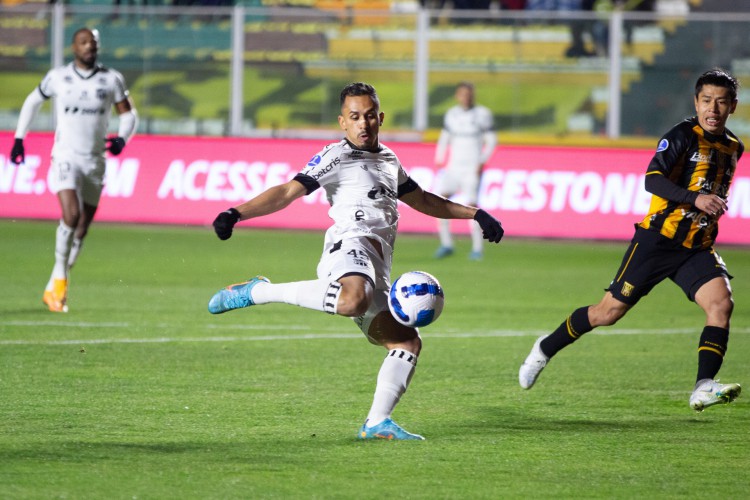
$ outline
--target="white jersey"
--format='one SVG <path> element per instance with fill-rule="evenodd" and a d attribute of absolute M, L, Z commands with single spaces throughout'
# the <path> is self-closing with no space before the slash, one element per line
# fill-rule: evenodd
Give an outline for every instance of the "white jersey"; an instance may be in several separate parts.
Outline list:
<path fill-rule="evenodd" d="M 306 166 L 295 178 L 305 186 L 309 194 L 319 187 L 324 187 L 330 206 L 329 215 L 335 223 L 328 231 L 325 239 L 337 241 L 345 238 L 358 237 L 368 237 L 386 245 L 385 252 L 391 252 L 395 241 L 399 216 L 397 206 L 398 188 L 409 180 L 408 176 L 394 152 L 381 144 L 379 152 L 372 152 L 356 149 L 346 140 L 328 145 L 311 159 Z"/>
<path fill-rule="evenodd" d="M 91 75 L 85 78 L 72 62 L 67 65 L 50 70 L 39 85 L 39 91 L 45 99 L 54 97 L 57 122 L 52 156 L 72 154 L 90 157 L 104 156 L 105 142 L 112 106 L 127 99 L 128 93 L 123 76 L 115 70 L 99 66 L 95 67 Z"/>
<path fill-rule="evenodd" d="M 446 155 L 449 155 L 446 167 L 450 169 L 459 169 L 468 173 L 476 173 L 479 166 L 487 162 L 492 155 L 496 144 L 496 138 L 493 128 L 493 116 L 489 109 L 483 106 L 476 105 L 468 110 L 456 105 L 448 110 L 444 118 L 444 124 L 438 142 L 435 159 L 436 163 L 441 164 L 446 163 Z"/>

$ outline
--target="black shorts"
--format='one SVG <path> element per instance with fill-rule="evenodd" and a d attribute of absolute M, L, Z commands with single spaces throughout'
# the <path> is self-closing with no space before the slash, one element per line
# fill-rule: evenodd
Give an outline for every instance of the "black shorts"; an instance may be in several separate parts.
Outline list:
<path fill-rule="evenodd" d="M 713 248 L 703 249 L 688 249 L 656 232 L 636 226 L 636 232 L 624 256 L 621 264 L 614 278 L 607 289 L 617 299 L 629 305 L 634 305 L 664 279 L 669 278 L 679 286 L 691 301 L 695 301 L 695 294 L 702 285 L 717 277 L 724 276 L 731 279 L 723 260 Z"/>

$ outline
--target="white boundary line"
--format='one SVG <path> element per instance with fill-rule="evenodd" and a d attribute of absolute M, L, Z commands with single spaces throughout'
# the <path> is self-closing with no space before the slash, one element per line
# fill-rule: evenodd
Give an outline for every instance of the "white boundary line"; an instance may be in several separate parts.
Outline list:
<path fill-rule="evenodd" d="M 308 340 L 345 339 L 360 339 L 364 336 L 359 333 L 329 332 L 310 332 L 308 327 L 296 325 L 206 325 L 207 330 L 258 331 L 280 330 L 287 331 L 297 331 L 301 333 L 271 335 L 249 336 L 230 335 L 226 336 L 184 337 L 103 338 L 46 340 L 40 339 L 0 339 L 0 345 L 8 346 L 17 345 L 74 345 L 97 344 L 142 344 L 155 343 L 238 342 Z M 100 329 L 145 328 L 141 325 L 124 322 L 74 322 L 44 321 L 0 321 L 0 326 L 31 327 L 95 328 Z M 434 338 L 450 339 L 455 338 L 486 338 L 532 336 L 542 335 L 547 331 L 521 330 L 491 330 L 474 332 L 442 330 L 424 332 L 425 339 Z M 591 333 L 603 335 L 699 334 L 700 328 L 683 328 L 679 329 L 602 329 Z M 176 328 L 180 325 L 170 324 L 157 324 L 144 327 L 150 329 Z M 735 328 L 731 332 L 740 333 L 750 333 L 750 328 Z"/>

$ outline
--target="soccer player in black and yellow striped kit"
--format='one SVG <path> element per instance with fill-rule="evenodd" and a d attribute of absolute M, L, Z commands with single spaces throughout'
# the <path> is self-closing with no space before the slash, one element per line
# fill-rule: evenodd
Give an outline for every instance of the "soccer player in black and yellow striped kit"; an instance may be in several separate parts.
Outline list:
<path fill-rule="evenodd" d="M 555 331 L 538 339 L 519 371 L 519 383 L 525 389 L 531 388 L 550 359 L 561 350 L 595 328 L 614 324 L 659 283 L 669 277 L 688 297 L 704 310 L 706 317 L 698 348 L 698 368 L 696 384 L 689 400 L 690 407 L 697 411 L 716 404 L 732 402 L 741 392 L 739 383 L 722 384 L 715 380 L 727 348 L 733 303 L 729 274 L 725 264 L 713 247 L 720 219 L 727 209 L 727 196 L 738 161 L 744 151 L 743 143 L 726 128 L 726 122 L 737 106 L 738 81 L 723 69 L 713 69 L 702 74 L 696 81 L 694 99 L 696 115 L 677 124 L 662 137 L 647 170 L 644 188 L 653 195 L 648 213 L 636 227 L 635 234 L 611 283 L 599 304 L 577 308 Z"/>

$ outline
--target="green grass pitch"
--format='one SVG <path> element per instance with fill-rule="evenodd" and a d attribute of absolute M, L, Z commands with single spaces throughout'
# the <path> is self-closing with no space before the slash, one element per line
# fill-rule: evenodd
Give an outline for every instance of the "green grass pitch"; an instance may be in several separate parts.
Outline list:
<path fill-rule="evenodd" d="M 282 305 L 270 305 L 213 316 L 206 311 L 207 300 L 218 288 L 260 273 L 277 282 L 313 278 L 323 234 L 243 229 L 223 243 L 207 228 L 94 224 L 72 279 L 68 315 L 47 313 L 40 299 L 53 261 L 54 222 L 0 220 L 0 297 L 0 496 L 4 498 L 217 498 L 457 498 L 744 498 L 750 461 L 750 394 L 743 394 L 735 403 L 696 414 L 687 406 L 696 371 L 696 349 L 704 315 L 672 283 L 662 284 L 617 325 L 591 333 L 553 360 L 531 392 L 518 388 L 517 369 L 537 336 L 554 328 L 576 307 L 597 301 L 618 265 L 626 244 L 505 239 L 500 245 L 488 247 L 483 262 L 468 262 L 469 242 L 461 239 L 456 256 L 439 262 L 431 258 L 437 244 L 433 236 L 401 236 L 397 245 L 394 273 L 421 268 L 437 276 L 446 290 L 446 307 L 438 322 L 423 329 L 424 349 L 412 384 L 394 413 L 395 421 L 427 438 L 424 442 L 360 442 L 355 437 L 370 405 L 376 374 L 386 351 L 370 345 L 348 319 Z M 721 378 L 750 385 L 750 250 L 718 246 L 733 273 L 736 306 L 728 353 Z"/>

